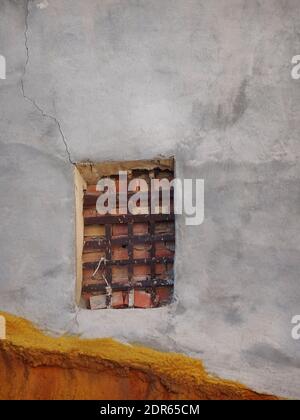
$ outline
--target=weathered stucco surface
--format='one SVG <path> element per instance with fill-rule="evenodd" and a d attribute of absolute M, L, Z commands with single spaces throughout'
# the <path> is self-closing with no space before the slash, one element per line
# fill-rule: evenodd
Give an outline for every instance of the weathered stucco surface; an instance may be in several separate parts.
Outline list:
<path fill-rule="evenodd" d="M 79 333 L 86 337 L 111 337 L 184 353 L 202 359 L 209 370 L 223 377 L 240 381 L 259 391 L 294 397 L 300 397 L 300 343 L 291 339 L 291 318 L 300 311 L 299 255 L 300 247 L 300 125 L 300 82 L 291 78 L 291 58 L 300 52 L 300 5 L 298 0 L 144 0 L 51 0 L 45 1 L 0 0 L 0 53 L 7 59 L 7 80 L 0 80 L 0 210 L 2 218 L 0 226 L 0 308 L 28 318 L 49 331 Z M 176 301 L 171 307 L 154 310 L 88 311 L 77 309 L 75 303 L 74 203 L 72 162 L 151 158 L 161 155 L 176 155 L 178 176 L 204 178 L 206 184 L 205 223 L 198 227 L 187 227 L 180 216 L 177 224 Z"/>

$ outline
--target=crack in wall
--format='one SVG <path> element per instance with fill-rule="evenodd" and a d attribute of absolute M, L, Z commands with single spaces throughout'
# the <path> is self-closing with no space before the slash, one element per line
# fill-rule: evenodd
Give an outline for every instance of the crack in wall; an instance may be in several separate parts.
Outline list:
<path fill-rule="evenodd" d="M 29 2 L 32 0 L 26 0 L 25 7 L 25 24 L 24 39 L 24 43 L 26 51 L 26 59 L 21 80 L 21 89 L 23 98 L 30 102 L 42 116 L 43 118 L 47 118 L 53 121 L 56 125 L 58 129 L 66 151 L 68 158 L 70 164 L 75 165 L 75 162 L 72 160 L 70 151 L 67 140 L 64 134 L 60 123 L 57 118 L 45 112 L 37 103 L 34 99 L 26 95 L 24 85 L 24 80 L 26 73 L 27 68 L 29 61 L 29 57 L 28 34 L 28 28 L 29 6 Z"/>

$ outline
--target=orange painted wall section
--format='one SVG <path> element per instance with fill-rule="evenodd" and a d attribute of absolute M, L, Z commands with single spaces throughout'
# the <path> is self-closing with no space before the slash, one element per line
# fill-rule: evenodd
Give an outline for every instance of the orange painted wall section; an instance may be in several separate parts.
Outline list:
<path fill-rule="evenodd" d="M 26 320 L 2 313 L 7 319 L 7 340 L 0 340 L 0 399 L 137 399 L 276 399 L 275 397 L 258 394 L 237 383 L 216 378 L 208 374 L 200 361 L 178 354 L 161 352 L 135 345 L 125 345 L 110 339 L 96 339 L 90 340 L 73 337 L 65 337 L 55 338 L 46 336 Z"/>

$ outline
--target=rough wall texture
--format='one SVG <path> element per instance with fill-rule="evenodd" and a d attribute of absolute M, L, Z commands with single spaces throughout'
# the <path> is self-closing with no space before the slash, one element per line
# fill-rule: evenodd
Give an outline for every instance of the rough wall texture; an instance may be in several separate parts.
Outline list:
<path fill-rule="evenodd" d="M 258 390 L 288 396 L 300 396 L 300 364 L 299 343 L 291 339 L 291 317 L 299 312 L 300 188 L 299 144 L 300 83 L 290 78 L 290 58 L 300 52 L 299 0 L 85 0 L 10 0 L 0 0 L 0 53 L 7 58 L 7 80 L 0 80 L 0 180 L 2 221 L 0 225 L 0 308 L 32 319 L 42 327 L 55 332 L 69 331 L 92 337 L 110 336 L 201 357 L 210 370 L 225 377 L 241 381 Z M 115 311 L 88 312 L 75 307 L 74 205 L 72 161 L 152 158 L 160 154 L 177 156 L 177 176 L 204 178 L 206 183 L 205 223 L 198 227 L 186 227 L 183 218 L 178 217 L 178 232 L 176 282 L 177 301 L 171 307 L 148 311 L 122 311 L 122 317 Z"/>

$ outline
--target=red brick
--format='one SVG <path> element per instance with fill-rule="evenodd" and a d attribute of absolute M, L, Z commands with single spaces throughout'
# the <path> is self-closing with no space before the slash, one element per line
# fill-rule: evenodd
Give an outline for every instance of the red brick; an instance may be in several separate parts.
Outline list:
<path fill-rule="evenodd" d="M 124 260 L 128 259 L 128 252 L 127 247 L 123 248 L 122 246 L 116 245 L 117 246 L 112 246 L 112 258 L 116 260 Z"/>
<path fill-rule="evenodd" d="M 138 280 L 145 279 L 149 274 L 150 276 L 151 271 L 150 266 L 144 265 L 136 265 L 135 267 L 134 265 L 133 272 L 134 280 Z"/>
<path fill-rule="evenodd" d="M 114 224 L 112 227 L 112 235 L 115 236 L 124 236 L 128 235 L 128 228 L 126 224 Z"/>
<path fill-rule="evenodd" d="M 128 293 L 122 291 L 112 292 L 111 305 L 114 308 L 120 308 L 128 306 Z"/>
<path fill-rule="evenodd" d="M 98 192 L 96 188 L 98 186 L 96 185 L 89 185 L 88 184 L 87 189 L 86 191 L 90 193 L 93 193 Z"/>
<path fill-rule="evenodd" d="M 90 193 L 97 192 L 97 184 L 92 184 L 94 185 L 89 185 L 88 184 L 87 189 L 86 191 Z M 116 178 L 110 178 L 113 179 L 115 181 L 116 189 L 116 191 L 119 191 L 119 180 Z"/>
<path fill-rule="evenodd" d="M 84 233 L 85 239 L 86 241 L 94 237 L 103 236 L 105 236 L 105 226 L 103 225 L 90 225 L 84 227 Z"/>
<path fill-rule="evenodd" d="M 157 234 L 168 233 L 172 233 L 174 230 L 174 226 L 173 222 L 162 222 L 160 223 L 156 223 L 155 228 L 155 233 Z"/>
<path fill-rule="evenodd" d="M 83 269 L 83 280 L 85 281 L 91 280 L 95 270 L 93 269 Z M 101 270 L 99 270 L 98 273 L 96 273 L 94 280 L 97 280 L 102 278 L 101 274 Z"/>
<path fill-rule="evenodd" d="M 106 284 L 103 278 L 91 279 L 93 278 L 89 278 L 87 279 L 83 279 L 82 286 L 85 287 L 93 285 L 101 285 L 106 286 Z"/>
<path fill-rule="evenodd" d="M 112 277 L 113 283 L 127 283 L 128 281 L 128 268 L 126 267 L 114 267 L 113 265 L 112 270 Z"/>
<path fill-rule="evenodd" d="M 133 226 L 133 231 L 134 235 L 144 235 L 148 234 L 148 224 L 146 223 L 134 223 Z"/>
<path fill-rule="evenodd" d="M 170 303 L 171 302 L 173 290 L 172 287 L 160 287 L 156 288 L 156 302 L 158 305 Z"/>
<path fill-rule="evenodd" d="M 134 245 L 133 252 L 133 258 L 136 259 L 141 259 L 150 258 L 150 252 L 151 246 L 147 245 Z"/>
<path fill-rule="evenodd" d="M 156 264 L 156 276 L 158 276 L 160 278 L 169 278 L 172 274 L 173 268 L 173 264 L 166 264 L 168 265 L 162 264 Z"/>
<path fill-rule="evenodd" d="M 135 290 L 134 293 L 134 306 L 138 308 L 149 308 L 153 306 L 152 303 L 151 294 L 142 290 Z"/>
<path fill-rule="evenodd" d="M 94 262 L 98 263 L 101 258 L 104 257 L 105 257 L 105 252 L 103 251 L 99 252 L 94 252 L 84 253 L 82 257 L 82 261 L 85 263 L 86 262 Z"/>
<path fill-rule="evenodd" d="M 158 275 L 162 274 L 166 272 L 166 266 L 163 264 L 156 264 L 156 274 Z"/>
<path fill-rule="evenodd" d="M 88 208 L 83 210 L 83 216 L 84 218 L 89 217 L 95 217 L 97 216 L 97 212 L 95 208 Z"/>
<path fill-rule="evenodd" d="M 168 248 L 164 243 L 159 242 L 159 243 L 156 244 L 156 256 L 159 257 L 170 257 L 174 255 L 174 252 L 169 249 Z"/>

